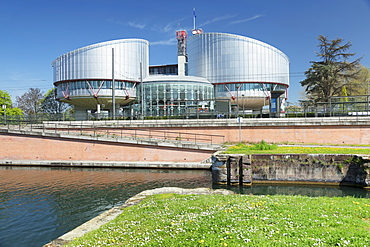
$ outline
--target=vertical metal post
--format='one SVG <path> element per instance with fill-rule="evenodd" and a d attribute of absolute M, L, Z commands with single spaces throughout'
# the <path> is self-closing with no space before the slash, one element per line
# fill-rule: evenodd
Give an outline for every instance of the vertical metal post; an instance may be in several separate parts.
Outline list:
<path fill-rule="evenodd" d="M 114 72 L 115 74 L 114 67 L 114 48 L 112 48 L 112 119 L 115 120 L 116 107 L 115 106 L 115 79 Z"/>
<path fill-rule="evenodd" d="M 229 156 L 226 162 L 226 166 L 227 180 L 227 184 L 230 185 L 231 181 L 231 169 L 230 167 L 231 159 Z"/>
<path fill-rule="evenodd" d="M 140 77 L 141 93 L 141 115 L 143 121 L 144 119 L 144 90 L 143 85 L 142 70 L 142 62 L 140 62 Z"/>
<path fill-rule="evenodd" d="M 237 118 L 239 125 L 239 143 L 243 142 L 242 141 L 242 137 L 241 124 L 243 120 L 243 118 L 238 116 Z"/>
<path fill-rule="evenodd" d="M 6 109 L 7 108 L 5 104 L 5 100 L 4 102 L 4 106 L 3 104 L 4 112 L 4 124 L 6 125 L 7 124 L 7 120 Z"/>
<path fill-rule="evenodd" d="M 239 185 L 243 185 L 243 156 L 239 156 L 238 166 L 239 172 Z"/>

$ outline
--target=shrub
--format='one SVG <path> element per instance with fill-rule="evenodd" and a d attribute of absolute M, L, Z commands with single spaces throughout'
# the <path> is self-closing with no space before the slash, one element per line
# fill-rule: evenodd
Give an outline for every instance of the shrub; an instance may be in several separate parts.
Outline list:
<path fill-rule="evenodd" d="M 278 148 L 279 147 L 275 144 L 270 144 L 266 143 L 263 139 L 260 143 L 254 144 L 250 147 L 250 150 L 273 150 Z"/>

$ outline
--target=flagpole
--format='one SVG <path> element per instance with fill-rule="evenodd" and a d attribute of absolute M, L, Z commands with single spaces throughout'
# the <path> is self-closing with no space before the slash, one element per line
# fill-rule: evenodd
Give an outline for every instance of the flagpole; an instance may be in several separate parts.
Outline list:
<path fill-rule="evenodd" d="M 197 29 L 196 28 L 196 12 L 194 7 L 193 9 L 193 30 Z"/>
<path fill-rule="evenodd" d="M 115 94 L 115 78 L 114 61 L 114 48 L 112 48 L 112 118 L 114 121 L 116 117 Z"/>

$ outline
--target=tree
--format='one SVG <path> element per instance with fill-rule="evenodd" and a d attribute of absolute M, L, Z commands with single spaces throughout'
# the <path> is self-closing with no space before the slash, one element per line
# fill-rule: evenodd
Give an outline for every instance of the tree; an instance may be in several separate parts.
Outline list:
<path fill-rule="evenodd" d="M 44 97 L 41 101 L 41 112 L 51 114 L 58 114 L 66 112 L 70 107 L 70 105 L 66 103 L 58 101 L 56 101 L 55 97 L 55 93 L 56 89 L 54 88 L 52 89 L 50 89 L 44 96 Z"/>
<path fill-rule="evenodd" d="M 305 73 L 306 79 L 300 82 L 309 98 L 317 102 L 328 102 L 331 97 L 341 95 L 343 86 L 346 86 L 347 92 L 352 86 L 353 80 L 357 79 L 359 71 L 361 57 L 351 62 L 347 60 L 356 54 L 352 53 L 347 53 L 347 51 L 353 45 L 349 42 L 342 44 L 344 39 L 338 38 L 329 41 L 327 38 L 321 35 L 317 38 L 319 41 L 319 51 L 316 55 L 321 58 L 321 61 L 315 62 L 311 61 L 311 66 Z"/>
<path fill-rule="evenodd" d="M 5 115 L 5 111 L 6 111 L 6 115 L 10 116 L 17 115 L 22 115 L 23 113 L 23 112 L 20 108 L 14 107 L 13 109 L 12 104 L 12 102 L 10 94 L 8 92 L 1 90 L 0 91 L 0 115 L 3 116 Z"/>
<path fill-rule="evenodd" d="M 21 96 L 17 96 L 16 99 L 16 103 L 19 108 L 23 110 L 26 115 L 30 115 L 39 113 L 41 108 L 41 106 L 40 102 L 43 98 L 43 92 L 38 88 L 30 88 L 28 91 Z"/>
<path fill-rule="evenodd" d="M 361 95 L 368 95 L 370 94 L 369 90 L 370 84 L 370 70 L 367 68 L 363 66 L 360 66 L 360 68 L 357 74 L 357 78 L 351 80 L 351 88 L 349 89 L 347 88 L 348 93 L 350 96 Z"/>

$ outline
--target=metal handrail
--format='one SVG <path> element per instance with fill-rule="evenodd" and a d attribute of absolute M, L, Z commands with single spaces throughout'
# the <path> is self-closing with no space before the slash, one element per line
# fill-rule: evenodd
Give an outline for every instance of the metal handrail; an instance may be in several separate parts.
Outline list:
<path fill-rule="evenodd" d="M 203 143 L 212 144 L 210 145 L 220 144 L 224 143 L 225 139 L 225 135 L 220 135 L 204 134 L 184 132 L 167 131 L 136 128 L 125 128 L 117 127 L 119 128 L 91 125 L 80 125 L 60 124 L 54 123 L 52 124 L 44 124 L 38 126 L 37 129 L 42 129 L 43 132 L 51 131 L 55 133 L 60 132 L 65 132 L 69 134 L 88 135 L 96 137 L 118 138 L 122 139 L 128 137 L 134 139 L 138 139 L 142 138 L 146 139 L 165 140 L 169 141 L 186 142 L 191 142 L 196 144 Z M 31 130 L 37 128 L 30 126 Z"/>

